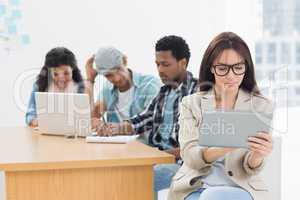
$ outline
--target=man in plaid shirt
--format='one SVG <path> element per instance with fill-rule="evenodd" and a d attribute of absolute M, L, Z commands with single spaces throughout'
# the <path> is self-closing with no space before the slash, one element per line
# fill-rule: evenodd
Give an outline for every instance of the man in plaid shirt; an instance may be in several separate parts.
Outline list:
<path fill-rule="evenodd" d="M 135 134 L 142 134 L 147 136 L 147 143 L 152 146 L 157 147 L 162 150 L 174 155 L 178 161 L 180 158 L 180 152 L 178 140 L 178 133 L 179 129 L 178 118 L 178 106 L 184 96 L 189 95 L 197 91 L 197 81 L 187 69 L 190 56 L 190 51 L 188 46 L 184 39 L 178 36 L 170 35 L 171 36 L 166 36 L 157 41 L 155 48 L 156 54 L 156 63 L 160 78 L 164 84 L 160 89 L 159 93 L 152 101 L 145 110 L 132 118 L 124 121 L 123 123 L 117 124 L 111 124 L 104 126 L 98 130 L 98 135 L 113 135 L 122 134 L 126 135 Z M 180 165 L 179 163 L 177 164 L 169 164 L 157 165 L 154 167 L 155 177 L 155 192 L 169 187 L 171 179 L 176 172 Z"/>

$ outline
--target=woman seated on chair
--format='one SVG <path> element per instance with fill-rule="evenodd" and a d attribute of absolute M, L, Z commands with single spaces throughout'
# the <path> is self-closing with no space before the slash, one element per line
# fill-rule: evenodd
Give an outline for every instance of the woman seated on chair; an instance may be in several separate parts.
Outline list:
<path fill-rule="evenodd" d="M 79 70 L 75 56 L 71 51 L 64 47 L 57 47 L 50 50 L 46 55 L 44 65 L 41 70 L 33 86 L 33 89 L 30 96 L 28 107 L 26 114 L 26 124 L 32 127 L 38 126 L 35 97 L 35 92 L 51 92 L 74 93 L 86 93 L 85 88 L 80 70 Z"/>
<path fill-rule="evenodd" d="M 247 45 L 237 34 L 230 32 L 224 32 L 215 37 L 206 50 L 200 68 L 199 82 L 200 92 L 194 94 L 186 97 L 182 100 L 179 119 L 180 125 L 179 139 L 181 151 L 181 156 L 184 163 L 174 177 L 170 189 L 168 199 L 175 200 L 266 200 L 268 195 L 267 189 L 262 179 L 259 174 L 265 164 L 265 158 L 272 152 L 272 139 L 270 134 L 262 132 L 256 133 L 255 137 L 249 137 L 248 142 L 248 149 L 212 147 L 204 147 L 199 145 L 199 134 L 202 118 L 201 113 L 206 110 L 213 109 L 252 111 L 268 113 L 272 113 L 272 107 L 271 102 L 261 95 L 256 83 L 254 71 L 254 65 Z"/>

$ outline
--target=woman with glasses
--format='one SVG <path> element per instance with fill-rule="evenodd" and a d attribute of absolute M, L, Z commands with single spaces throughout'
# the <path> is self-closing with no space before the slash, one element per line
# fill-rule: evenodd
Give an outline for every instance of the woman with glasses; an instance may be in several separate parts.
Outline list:
<path fill-rule="evenodd" d="M 52 92 L 75 93 L 85 93 L 85 88 L 83 82 L 82 76 L 78 67 L 77 62 L 75 56 L 71 51 L 66 48 L 62 47 L 57 47 L 50 50 L 46 55 L 44 65 L 41 70 L 34 84 L 33 89 L 30 96 L 28 108 L 26 114 L 26 124 L 32 127 L 38 126 L 37 116 L 36 111 L 36 105 L 34 93 L 37 92 Z"/>
<path fill-rule="evenodd" d="M 182 158 L 184 162 L 180 169 L 174 177 L 171 185 L 168 200 L 175 200 L 264 200 L 268 199 L 268 190 L 259 174 L 265 163 L 265 158 L 272 152 L 272 139 L 269 133 L 258 132 L 255 136 L 248 139 L 248 149 L 212 147 L 204 147 L 199 145 L 199 132 L 202 120 L 202 113 L 208 110 L 214 109 L 244 111 L 251 111 L 268 113 L 272 113 L 272 106 L 269 100 L 261 95 L 256 83 L 254 71 L 254 66 L 248 46 L 239 36 L 231 32 L 224 32 L 215 37 L 209 45 L 204 55 L 200 68 L 199 82 L 200 92 L 194 94 L 186 97 L 182 100 L 179 121 L 180 125 L 179 138 Z"/>

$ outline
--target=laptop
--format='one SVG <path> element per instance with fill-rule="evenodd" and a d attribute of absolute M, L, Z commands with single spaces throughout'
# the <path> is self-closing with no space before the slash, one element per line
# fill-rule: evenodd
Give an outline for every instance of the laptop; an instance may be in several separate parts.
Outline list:
<path fill-rule="evenodd" d="M 248 148 L 247 141 L 248 143 L 248 137 L 256 135 L 257 132 L 265 132 L 270 133 L 271 129 L 271 125 L 273 116 L 272 114 L 251 112 L 239 111 L 220 111 L 217 110 L 213 111 L 206 111 L 202 113 L 203 118 L 201 126 L 199 132 L 199 145 L 203 146 L 212 147 L 227 147 L 244 148 Z"/>
<path fill-rule="evenodd" d="M 57 93 L 39 92 L 35 92 L 35 96 L 37 111 L 37 116 L 39 127 L 39 131 L 43 134 L 58 135 L 75 136 L 80 136 L 84 137 L 92 134 L 91 127 L 91 114 L 89 98 L 88 94 L 66 93 Z"/>

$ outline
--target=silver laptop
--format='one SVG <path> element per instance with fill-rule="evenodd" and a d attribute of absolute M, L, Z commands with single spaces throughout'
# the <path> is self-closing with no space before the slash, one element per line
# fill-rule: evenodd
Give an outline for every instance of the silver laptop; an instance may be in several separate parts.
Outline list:
<path fill-rule="evenodd" d="M 220 111 L 216 110 L 214 111 L 206 111 L 202 113 L 203 119 L 200 129 L 199 139 L 199 143 L 201 146 L 216 147 L 226 147 L 247 148 L 248 137 L 253 136 L 258 132 L 271 132 L 271 124 L 273 116 L 272 114 L 260 113 L 249 112 L 239 111 Z"/>
<path fill-rule="evenodd" d="M 35 95 L 37 110 L 37 115 L 39 127 L 39 132 L 46 134 L 60 135 L 75 136 L 86 136 L 91 134 L 91 114 L 90 107 L 89 98 L 87 94 L 68 93 L 56 93 L 40 92 L 36 92 Z"/>

